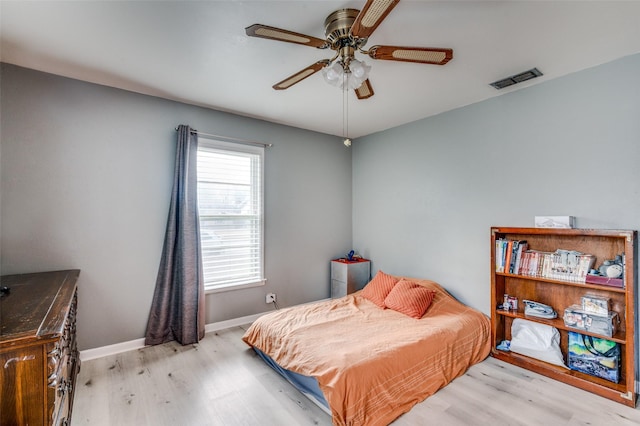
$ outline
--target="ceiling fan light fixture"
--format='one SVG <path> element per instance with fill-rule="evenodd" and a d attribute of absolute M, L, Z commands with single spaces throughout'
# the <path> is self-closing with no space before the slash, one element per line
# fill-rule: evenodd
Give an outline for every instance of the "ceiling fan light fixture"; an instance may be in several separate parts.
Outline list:
<path fill-rule="evenodd" d="M 367 81 L 371 67 L 364 62 L 356 59 L 352 59 L 349 66 L 351 72 L 347 74 L 347 85 L 350 90 L 355 90 L 359 88 L 366 79 Z"/>
<path fill-rule="evenodd" d="M 369 72 L 371 67 L 364 62 L 353 58 L 350 62 L 349 67 L 345 69 L 343 62 L 339 61 L 334 62 L 333 64 L 323 68 L 322 73 L 325 80 L 328 83 L 343 90 L 347 88 L 351 90 L 354 90 L 360 87 L 364 81 L 368 79 Z"/>
<path fill-rule="evenodd" d="M 359 79 L 360 83 L 357 87 L 367 78 L 371 67 L 367 65 L 364 61 L 360 61 L 356 59 L 352 59 L 350 66 L 351 72 L 355 78 Z"/>
<path fill-rule="evenodd" d="M 340 63 L 335 61 L 334 63 L 322 69 L 322 73 L 324 78 L 326 82 L 334 86 L 338 87 L 342 83 L 344 71 Z"/>

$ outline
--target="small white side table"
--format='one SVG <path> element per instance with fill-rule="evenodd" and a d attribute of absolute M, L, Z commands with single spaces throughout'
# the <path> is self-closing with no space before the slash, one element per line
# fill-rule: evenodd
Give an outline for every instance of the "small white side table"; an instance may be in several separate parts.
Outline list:
<path fill-rule="evenodd" d="M 345 259 L 337 259 L 331 261 L 331 298 L 337 298 L 345 296 L 363 288 L 370 281 L 370 261 L 366 259 L 351 260 Z"/>

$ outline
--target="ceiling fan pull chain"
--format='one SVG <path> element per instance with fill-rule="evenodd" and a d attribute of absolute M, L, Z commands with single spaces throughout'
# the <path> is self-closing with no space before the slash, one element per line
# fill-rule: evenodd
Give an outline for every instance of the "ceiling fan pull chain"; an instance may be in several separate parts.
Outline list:
<path fill-rule="evenodd" d="M 346 93 L 347 95 L 347 84 L 346 86 L 347 73 L 343 74 L 343 86 L 342 90 L 343 94 L 342 98 L 343 104 L 343 138 L 347 139 L 348 135 L 347 131 L 348 113 L 348 107 Z"/>

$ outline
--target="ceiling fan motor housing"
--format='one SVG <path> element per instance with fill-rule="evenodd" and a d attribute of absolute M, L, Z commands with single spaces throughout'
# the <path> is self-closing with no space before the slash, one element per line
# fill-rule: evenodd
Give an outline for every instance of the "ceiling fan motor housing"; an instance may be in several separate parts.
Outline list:
<path fill-rule="evenodd" d="M 350 35 L 350 31 L 353 24 L 360 11 L 355 9 L 340 9 L 330 14 L 325 20 L 325 35 L 333 50 L 337 50 L 347 44 L 357 48 L 364 45 L 364 41 L 357 46 L 356 46 Z"/>

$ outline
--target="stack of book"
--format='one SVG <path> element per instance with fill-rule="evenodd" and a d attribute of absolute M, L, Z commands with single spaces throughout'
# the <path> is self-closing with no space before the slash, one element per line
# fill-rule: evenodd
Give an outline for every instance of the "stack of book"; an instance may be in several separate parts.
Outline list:
<path fill-rule="evenodd" d="M 506 273 L 580 283 L 585 283 L 588 272 L 595 264 L 595 256 L 574 251 L 558 249 L 554 252 L 546 252 L 529 249 L 526 241 L 497 239 L 495 248 L 496 272 Z"/>
<path fill-rule="evenodd" d="M 522 262 L 522 254 L 527 251 L 528 245 L 526 241 L 515 240 L 497 239 L 495 249 L 496 257 L 496 272 L 502 272 L 516 274 L 520 273 Z"/>

